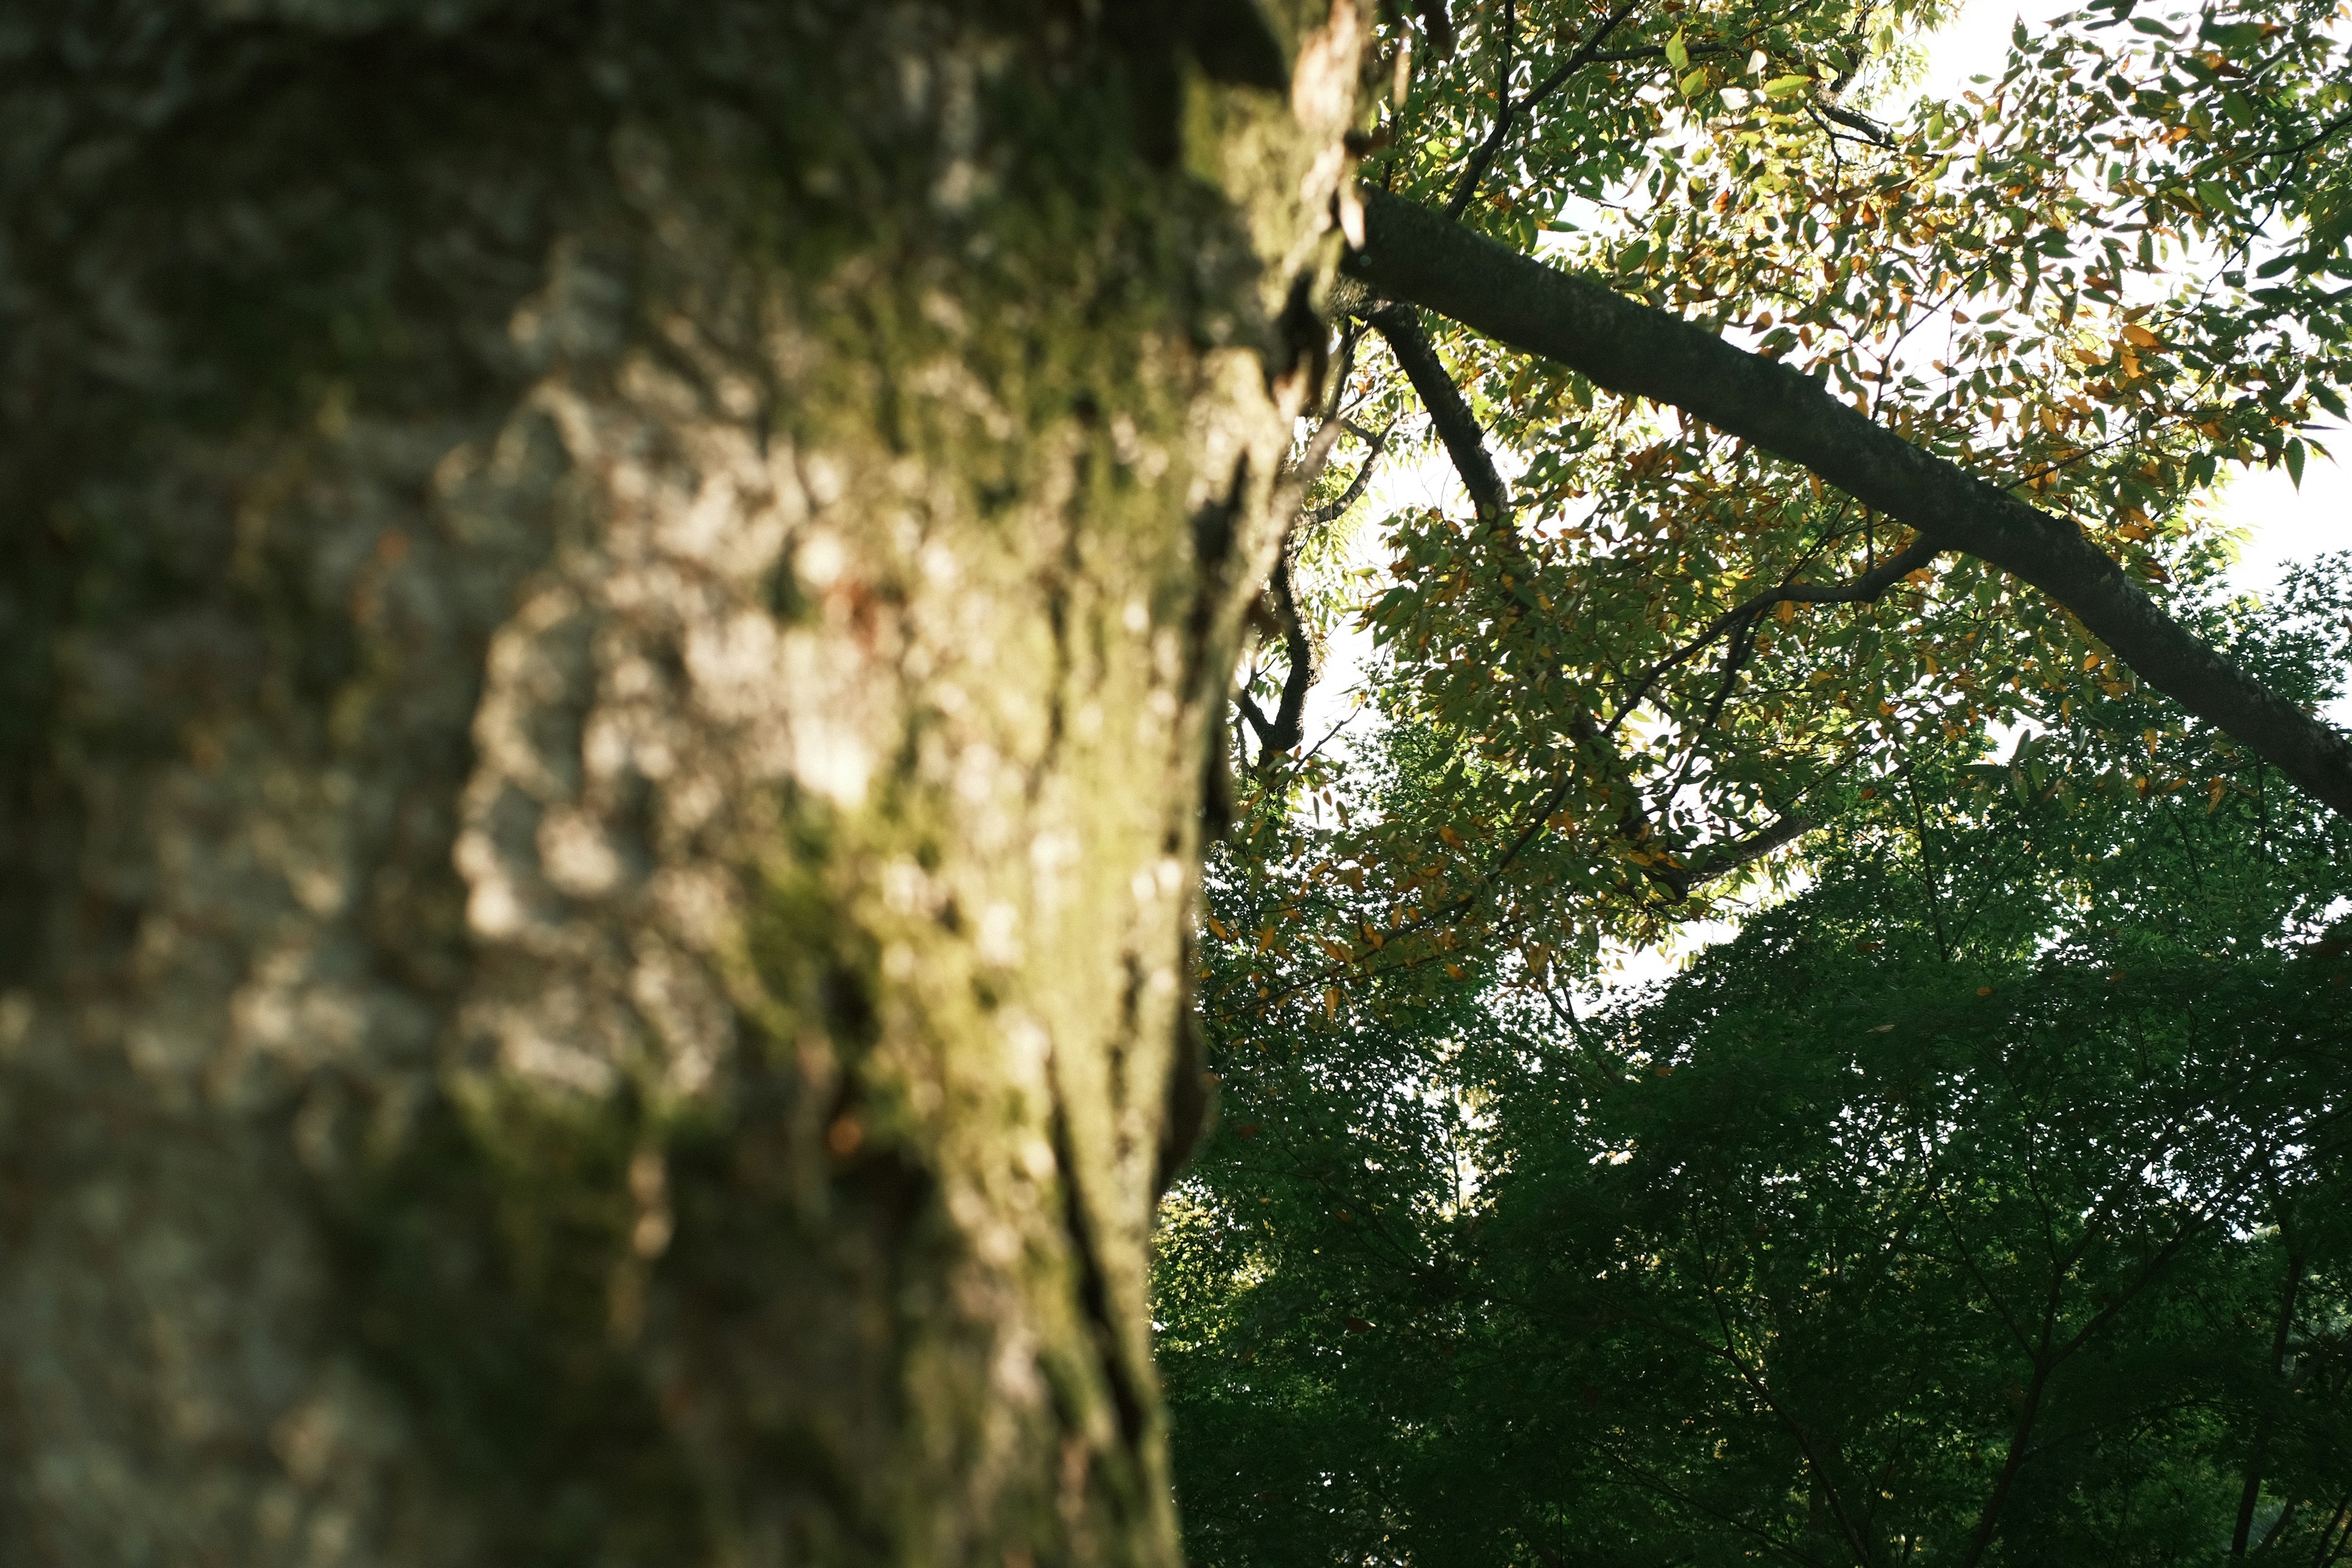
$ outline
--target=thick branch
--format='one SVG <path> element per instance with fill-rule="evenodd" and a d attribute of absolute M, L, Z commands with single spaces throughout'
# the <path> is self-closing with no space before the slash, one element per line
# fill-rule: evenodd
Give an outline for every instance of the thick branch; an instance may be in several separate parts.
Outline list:
<path fill-rule="evenodd" d="M 1665 313 L 1622 298 L 1596 281 L 1544 265 L 1412 204 L 1369 187 L 1364 192 L 1368 245 L 1348 260 L 1349 271 L 1391 299 L 1421 304 L 1514 348 L 1556 360 L 1610 390 L 1672 405 L 1811 471 L 1948 549 L 1969 552 L 2049 594 L 2147 681 L 2201 719 L 2235 737 L 2332 809 L 2352 816 L 2352 741 L 2248 675 L 2162 610 L 2076 529 L 1901 438 L 1830 396 L 1817 382 Z"/>

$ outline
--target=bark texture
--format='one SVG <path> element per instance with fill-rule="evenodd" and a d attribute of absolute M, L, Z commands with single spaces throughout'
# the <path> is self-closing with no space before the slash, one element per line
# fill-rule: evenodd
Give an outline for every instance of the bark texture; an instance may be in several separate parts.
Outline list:
<path fill-rule="evenodd" d="M 1202 1089 L 1180 1044 L 1207 724 L 1223 699 L 1242 610 L 1276 548 L 1275 484 L 1316 369 L 1307 305 L 1329 271 L 1361 22 L 1349 5 L 1205 0 L 1134 19 L 1081 5 L 553 0 L 241 0 L 176 5 L 52 0 L 0 20 L 0 1560 L 28 1565 L 1176 1562 L 1144 1306 L 1150 1208 Z"/>

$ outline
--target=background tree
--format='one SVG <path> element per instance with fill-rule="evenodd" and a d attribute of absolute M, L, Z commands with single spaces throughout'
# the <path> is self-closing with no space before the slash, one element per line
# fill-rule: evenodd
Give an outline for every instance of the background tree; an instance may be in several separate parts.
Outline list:
<path fill-rule="evenodd" d="M 1537 5 L 1456 8 L 1451 54 L 1423 21 L 1396 18 L 1382 42 L 1412 89 L 1370 137 L 1364 245 L 1350 254 L 1354 383 L 1332 407 L 1392 450 L 1441 449 L 1462 480 L 1468 506 L 1379 517 L 1389 584 L 1365 607 L 1397 707 L 1447 759 L 1436 789 L 1397 801 L 1297 867 L 1376 864 L 1408 918 L 1371 944 L 1347 926 L 1300 933 L 1333 957 L 1316 986 L 1402 962 L 1460 966 L 1496 946 L 1582 964 L 1609 931 L 1638 939 L 1843 805 L 1920 735 L 2051 718 L 2147 684 L 2175 700 L 2159 731 L 2192 714 L 2340 809 L 2352 801 L 2352 754 L 2341 733 L 2216 655 L 2163 602 L 2221 548 L 2201 502 L 2227 462 L 2270 461 L 2301 476 L 2316 413 L 2342 410 L 2351 264 L 2335 213 L 2352 127 L 2346 53 L 2322 6 L 2263 5 L 2179 19 L 2095 5 L 2018 47 L 2000 81 L 1872 120 L 1874 100 L 1899 91 L 1935 11 L 1895 7 Z M 1341 424 L 1328 488 L 1336 500 L 1367 450 Z M 1267 798 L 1317 786 L 1258 759 Z M 1313 513 L 1294 552 L 1308 563 L 1330 553 Z"/>
<path fill-rule="evenodd" d="M 1159 1310 L 1193 1554 L 1205 1563 L 2203 1563 L 2231 1553 L 2322 1564 L 2340 1557 L 2352 1468 L 2347 1303 L 2347 922 L 2323 939 L 2316 923 L 2349 889 L 2342 819 L 2250 791 L 2076 790 L 2061 766 L 2179 769 L 2197 744 L 2115 732 L 2115 710 L 2021 742 L 2005 762 L 1936 738 L 1832 829 L 1811 860 L 1817 880 L 1664 986 L 1580 1018 L 1572 992 L 1516 964 L 1485 985 L 1398 970 L 1355 990 L 1337 1016 L 1303 1006 L 1268 1022 L 1236 1008 L 1217 1032 L 1226 1117 L 1164 1218 Z M 2287 621 L 2229 635 L 2219 610 L 2201 627 L 2300 698 L 2293 669 L 2342 657 L 2347 561 L 2302 585 Z M 1211 945 L 1213 972 L 1266 962 L 1245 944 Z"/>
<path fill-rule="evenodd" d="M 1200 1094 L 1180 1041 L 1202 773 L 1245 609 L 1279 533 L 1289 423 L 1318 384 L 1313 300 L 1331 269 L 1363 20 L 1351 5 L 636 5 L 593 0 L 329 0 L 207 5 L 41 0 L 0 12 L 0 1559 L 50 1564 L 1172 1563 L 1177 1555 L 1143 1309 L 1150 1205 Z"/>

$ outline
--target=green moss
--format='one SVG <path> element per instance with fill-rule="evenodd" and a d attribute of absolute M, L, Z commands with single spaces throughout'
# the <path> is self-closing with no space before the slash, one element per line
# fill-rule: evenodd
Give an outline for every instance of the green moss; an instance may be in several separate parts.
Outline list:
<path fill-rule="evenodd" d="M 336 1201 L 331 1221 L 346 1296 L 344 1318 L 363 1354 L 406 1398 L 431 1455 L 479 1506 L 474 1513 L 490 1533 L 483 1561 L 551 1568 L 589 1564 L 652 1568 L 706 1559 L 709 1507 L 664 1422 L 642 1369 L 613 1328 L 615 1278 L 633 1264 L 628 1163 L 646 1135 L 634 1097 L 595 1101 L 507 1086 L 485 1089 L 467 1105 L 438 1096 L 416 1118 L 395 1157 L 373 1168 Z"/>

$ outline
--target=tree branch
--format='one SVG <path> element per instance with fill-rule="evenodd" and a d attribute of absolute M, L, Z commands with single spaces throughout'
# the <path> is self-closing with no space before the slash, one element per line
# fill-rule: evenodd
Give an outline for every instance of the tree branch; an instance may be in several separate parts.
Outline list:
<path fill-rule="evenodd" d="M 1410 305 L 1388 304 L 1370 311 L 1365 319 L 1381 332 L 1431 416 L 1434 427 L 1482 520 L 1492 525 L 1508 525 L 1512 510 L 1508 492 L 1485 447 L 1484 435 L 1467 402 L 1438 358 L 1420 323 L 1416 311 Z"/>
<path fill-rule="evenodd" d="M 1679 896 L 1687 897 L 1691 889 L 1731 873 L 1814 829 L 1820 824 L 1798 813 L 1786 814 L 1763 828 L 1717 847 L 1702 860 L 1681 869 L 1643 867 L 1647 875 L 1673 889 Z"/>
<path fill-rule="evenodd" d="M 1321 422 L 1309 437 L 1298 457 L 1283 474 L 1272 503 L 1277 513 L 1294 517 L 1344 432 L 1360 434 L 1341 414 L 1360 328 L 1351 325 L 1342 334 L 1336 363 L 1330 372 L 1330 392 Z"/>
<path fill-rule="evenodd" d="M 1659 678 L 1708 647 L 1726 633 L 1737 630 L 1780 602 L 1816 604 L 1873 602 L 1903 578 L 1931 564 L 1941 550 L 1923 536 L 1896 555 L 1854 579 L 1830 584 L 1784 584 L 1761 592 L 1716 617 L 1698 635 L 1649 668 L 1622 703 L 1603 732 L 1612 731 L 1646 698 Z"/>
<path fill-rule="evenodd" d="M 1358 470 L 1339 496 L 1330 502 L 1309 510 L 1303 514 L 1306 521 L 1317 524 L 1333 521 L 1344 515 L 1366 489 L 1393 427 L 1392 424 L 1376 432 L 1367 433 L 1348 421 L 1346 429 L 1366 442 L 1369 450 Z"/>
<path fill-rule="evenodd" d="M 1881 147 L 1892 147 L 1895 143 L 1886 128 L 1864 115 L 1827 100 L 1818 100 L 1811 106 L 1820 114 L 1861 134 L 1863 140 Z"/>
<path fill-rule="evenodd" d="M 1617 9 L 1601 23 L 1570 58 L 1535 87 L 1515 106 L 1508 94 L 1509 57 L 1507 50 L 1503 76 L 1498 87 L 1498 112 L 1494 127 L 1466 163 L 1445 208 L 1446 216 L 1458 219 L 1476 195 L 1478 187 L 1507 141 L 1517 116 L 1532 112 L 1576 71 L 1595 59 L 1597 47 L 1638 5 L 1641 0 L 1623 0 Z"/>
<path fill-rule="evenodd" d="M 1313 648 L 1296 604 L 1291 557 L 1286 550 L 1277 560 L 1269 584 L 1272 605 L 1283 636 L 1288 666 L 1276 713 L 1270 721 L 1261 718 L 1252 702 L 1244 709 L 1259 735 L 1261 768 L 1276 754 L 1296 748 L 1303 738 L 1304 707 L 1314 675 Z"/>
<path fill-rule="evenodd" d="M 1938 549 L 1969 552 L 2046 593 L 2147 681 L 2198 717 L 2239 740 L 2332 809 L 2352 816 L 2352 740 L 2268 689 L 2164 612 L 2076 528 L 1917 447 L 1829 395 L 1817 382 L 1664 312 L 1624 299 L 1594 280 L 1547 266 L 1418 206 L 1369 187 L 1364 192 L 1368 245 L 1347 258 L 1348 270 L 1390 299 L 1420 304 L 1516 349 L 1556 360 L 1612 391 L 1671 405 L 1811 471 L 1923 534 Z"/>

